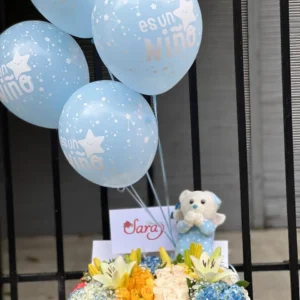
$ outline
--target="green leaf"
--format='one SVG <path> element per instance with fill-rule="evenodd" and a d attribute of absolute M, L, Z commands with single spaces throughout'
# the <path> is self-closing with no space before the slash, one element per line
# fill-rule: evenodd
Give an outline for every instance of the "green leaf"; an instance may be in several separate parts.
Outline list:
<path fill-rule="evenodd" d="M 158 267 L 157 269 L 162 269 L 166 267 L 167 263 L 164 263 L 159 266 Z"/>
<path fill-rule="evenodd" d="M 194 281 L 188 278 L 186 278 L 187 282 L 188 288 L 192 288 L 193 284 L 194 286 Z"/>
<path fill-rule="evenodd" d="M 235 284 L 241 287 L 247 288 L 248 287 L 250 283 L 246 281 L 239 281 Z"/>
<path fill-rule="evenodd" d="M 183 256 L 180 254 L 178 254 L 176 260 L 178 263 L 183 263 L 184 261 Z"/>
<path fill-rule="evenodd" d="M 131 261 L 130 255 L 128 254 L 127 253 L 124 257 L 124 259 L 126 263 L 130 263 Z"/>

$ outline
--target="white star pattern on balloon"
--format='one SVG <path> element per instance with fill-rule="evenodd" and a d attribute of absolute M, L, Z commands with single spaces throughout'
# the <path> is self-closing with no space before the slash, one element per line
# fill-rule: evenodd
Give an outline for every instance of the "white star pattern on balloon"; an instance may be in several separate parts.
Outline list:
<path fill-rule="evenodd" d="M 28 65 L 28 61 L 30 57 L 29 53 L 28 55 L 21 56 L 18 52 L 15 52 L 13 60 L 6 65 L 8 68 L 12 70 L 16 79 L 18 79 L 21 74 L 26 72 L 31 71 L 31 67 Z"/>
<path fill-rule="evenodd" d="M 194 13 L 194 8 L 193 1 L 189 0 L 180 0 L 180 7 L 175 10 L 174 10 L 173 14 L 177 17 L 181 19 L 183 24 L 184 30 L 186 30 L 190 23 L 196 21 L 196 17 Z"/>
<path fill-rule="evenodd" d="M 150 7 L 154 10 L 157 8 L 157 5 L 153 3 L 152 3 Z"/>
<path fill-rule="evenodd" d="M 104 136 L 98 136 L 98 137 L 93 134 L 92 130 L 89 129 L 85 138 L 86 139 L 80 140 L 79 139 L 78 143 L 83 149 L 84 147 L 85 152 L 88 157 L 92 156 L 94 154 L 100 154 L 105 152 L 101 146 L 101 145 L 104 140 Z"/>

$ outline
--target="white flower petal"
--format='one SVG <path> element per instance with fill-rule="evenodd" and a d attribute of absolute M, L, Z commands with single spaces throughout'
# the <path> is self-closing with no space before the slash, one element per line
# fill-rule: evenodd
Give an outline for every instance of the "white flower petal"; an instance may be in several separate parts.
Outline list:
<path fill-rule="evenodd" d="M 112 278 L 108 276 L 102 274 L 98 274 L 94 276 L 93 275 L 93 279 L 101 283 L 105 286 L 110 287 L 112 286 Z"/>
<path fill-rule="evenodd" d="M 122 275 L 117 271 L 115 272 L 114 273 L 112 279 L 113 286 L 111 287 L 115 289 L 119 288 L 120 282 L 122 278 Z"/>
<path fill-rule="evenodd" d="M 222 257 L 218 257 L 220 258 L 217 258 L 212 261 L 210 261 L 209 266 L 210 272 L 218 273 L 219 270 L 221 265 L 222 259 Z"/>
<path fill-rule="evenodd" d="M 118 256 L 114 262 L 115 269 L 119 271 L 121 273 L 125 273 L 127 269 L 127 265 L 122 256 Z"/>
<path fill-rule="evenodd" d="M 108 271 L 110 266 L 112 266 L 110 264 L 105 262 L 101 262 L 101 270 L 103 274 L 107 274 Z"/>
<path fill-rule="evenodd" d="M 220 273 L 216 274 L 212 279 L 211 281 L 213 282 L 217 282 L 225 278 L 227 278 L 233 276 L 235 273 L 231 270 L 227 270 L 227 271 Z"/>
<path fill-rule="evenodd" d="M 196 270 L 200 270 L 201 266 L 200 259 L 195 258 L 197 257 L 191 256 L 190 257 Z"/>

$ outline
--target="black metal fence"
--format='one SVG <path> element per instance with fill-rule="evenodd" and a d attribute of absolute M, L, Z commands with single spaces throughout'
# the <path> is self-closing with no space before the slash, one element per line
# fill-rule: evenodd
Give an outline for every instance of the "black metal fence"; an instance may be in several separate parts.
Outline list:
<path fill-rule="evenodd" d="M 280 0 L 281 25 L 282 75 L 283 98 L 286 182 L 286 200 L 288 217 L 289 261 L 264 264 L 253 264 L 251 258 L 250 216 L 249 199 L 248 156 L 247 147 L 245 83 L 249 76 L 245 76 L 245 50 L 243 46 L 245 42 L 245 33 L 243 25 L 247 19 L 245 12 L 248 4 L 248 0 L 233 0 L 234 32 L 236 91 L 238 126 L 240 182 L 240 191 L 242 222 L 243 250 L 243 264 L 235 266 L 238 272 L 244 272 L 245 280 L 252 282 L 252 273 L 270 271 L 290 271 L 291 300 L 299 300 L 299 279 L 298 272 L 300 265 L 298 261 L 297 240 L 295 191 L 294 159 L 291 88 L 290 45 L 289 14 L 289 0 Z M 2 157 L 5 183 L 8 238 L 9 264 L 9 274 L 0 274 L 0 285 L 2 290 L 3 284 L 9 284 L 11 289 L 11 300 L 18 300 L 18 283 L 31 282 L 58 281 L 58 300 L 65 300 L 65 280 L 80 279 L 83 271 L 73 272 L 66 272 L 64 265 L 64 253 L 62 221 L 59 161 L 59 144 L 56 130 L 48 131 L 51 143 L 55 220 L 56 234 L 57 272 L 33 274 L 17 274 L 14 208 L 13 181 L 11 167 L 8 114 L 5 108 L 1 105 L 1 117 Z M 193 171 L 194 189 L 201 189 L 200 139 L 199 130 L 197 83 L 196 63 L 194 64 L 189 72 L 191 129 L 192 139 Z M 24 13 L 20 7 L 16 5 L 16 0 L 0 0 L 1 11 L 0 20 L 1 31 L 21 20 L 20 16 Z M 103 225 L 107 225 L 109 221 L 108 206 L 108 194 L 106 188 L 100 188 L 99 199 L 101 195 L 102 220 Z M 103 67 L 95 50 L 94 66 L 96 79 L 100 80 L 103 76 Z M 103 239 L 110 239 L 109 226 L 104 226 Z M 253 290 L 256 286 L 250 285 L 249 293 L 253 300 Z"/>

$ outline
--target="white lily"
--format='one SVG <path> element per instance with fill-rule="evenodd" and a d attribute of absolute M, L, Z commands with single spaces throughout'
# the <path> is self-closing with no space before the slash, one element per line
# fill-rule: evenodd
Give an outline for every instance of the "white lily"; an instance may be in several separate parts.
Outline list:
<path fill-rule="evenodd" d="M 136 263 L 135 261 L 133 262 L 127 263 L 125 262 L 123 257 L 119 255 L 119 257 L 115 259 L 115 261 L 111 263 L 107 263 L 103 262 L 101 264 L 101 268 L 102 274 L 98 274 L 93 276 L 93 279 L 99 282 L 105 287 L 116 289 L 124 286 L 130 275 L 133 268 Z"/>
<path fill-rule="evenodd" d="M 219 249 L 215 249 L 217 250 L 211 255 L 211 257 L 206 253 L 202 253 L 202 254 L 198 260 L 195 256 L 191 256 L 191 259 L 193 263 L 195 272 L 196 272 L 200 279 L 204 280 L 204 281 L 213 283 L 228 278 L 235 275 L 235 273 L 231 270 L 223 270 L 221 267 L 222 259 L 221 254 Z"/>

